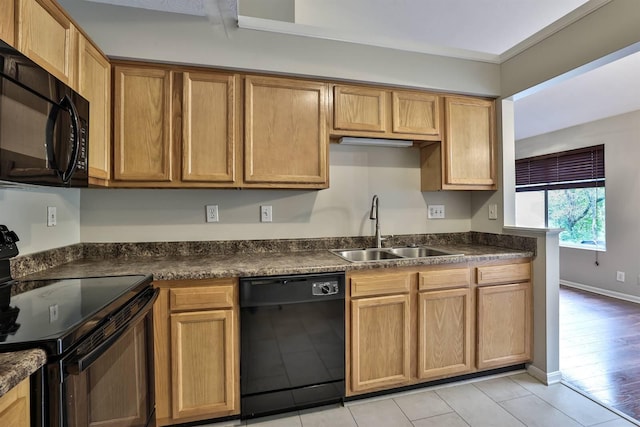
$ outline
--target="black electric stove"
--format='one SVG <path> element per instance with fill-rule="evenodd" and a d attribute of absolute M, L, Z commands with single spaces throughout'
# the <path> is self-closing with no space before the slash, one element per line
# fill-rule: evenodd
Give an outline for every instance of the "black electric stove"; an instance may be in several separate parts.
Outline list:
<path fill-rule="evenodd" d="M 139 275 L 23 281 L 14 280 L 0 286 L 0 352 L 39 347 L 44 349 L 51 356 L 61 355 L 69 350 L 85 335 L 146 288 L 150 288 L 151 276 Z M 8 316 L 3 322 L 1 318 L 5 312 Z"/>
<path fill-rule="evenodd" d="M 14 280 L 11 276 L 9 259 L 19 254 L 17 247 L 18 235 L 0 224 L 0 352 L 34 348 L 43 348 L 47 354 L 47 364 L 31 376 L 31 417 L 33 427 L 87 427 L 92 425 L 113 423 L 127 427 L 149 427 L 155 425 L 155 407 L 153 369 L 153 306 L 159 290 L 152 288 L 152 275 L 132 275 L 56 278 L 33 280 Z"/>

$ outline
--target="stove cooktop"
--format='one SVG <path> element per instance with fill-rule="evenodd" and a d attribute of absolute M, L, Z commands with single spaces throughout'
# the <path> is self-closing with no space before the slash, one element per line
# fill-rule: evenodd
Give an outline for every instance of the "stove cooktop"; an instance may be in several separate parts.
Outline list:
<path fill-rule="evenodd" d="M 67 351 L 84 335 L 95 327 L 101 320 L 110 315 L 145 288 L 151 286 L 152 275 L 129 275 L 117 276 L 26 281 L 12 280 L 0 286 L 0 352 L 28 348 L 41 347 L 50 355 L 60 355 Z"/>

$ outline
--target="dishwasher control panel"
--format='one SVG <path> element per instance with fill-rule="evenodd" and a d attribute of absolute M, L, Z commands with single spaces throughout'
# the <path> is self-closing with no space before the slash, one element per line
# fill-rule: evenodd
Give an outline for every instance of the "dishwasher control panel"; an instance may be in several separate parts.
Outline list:
<path fill-rule="evenodd" d="M 331 281 L 320 281 L 312 283 L 312 295 L 317 296 L 334 295 L 339 293 L 339 284 L 337 280 L 333 280 Z"/>

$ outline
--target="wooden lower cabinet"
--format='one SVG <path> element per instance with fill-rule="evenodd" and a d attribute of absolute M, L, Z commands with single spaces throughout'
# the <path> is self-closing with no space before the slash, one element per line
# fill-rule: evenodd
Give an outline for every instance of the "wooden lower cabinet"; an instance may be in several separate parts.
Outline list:
<path fill-rule="evenodd" d="M 23 427 L 30 427 L 30 400 L 29 393 L 30 391 L 29 378 L 26 378 L 0 398 L 0 426 Z"/>
<path fill-rule="evenodd" d="M 469 288 L 422 292 L 418 296 L 418 378 L 427 379 L 469 372 L 472 368 L 471 339 L 471 301 Z"/>
<path fill-rule="evenodd" d="M 154 284 L 162 289 L 154 308 L 154 321 L 157 425 L 162 426 L 229 416 L 239 414 L 240 405 L 239 386 L 239 331 L 237 293 L 237 279 L 159 281 Z"/>
<path fill-rule="evenodd" d="M 478 304 L 477 319 L 478 330 L 477 335 L 477 364 L 479 369 L 491 368 L 529 361 L 531 356 L 532 319 L 531 310 L 531 282 L 524 283 L 479 287 L 477 295 Z"/>
<path fill-rule="evenodd" d="M 357 299 L 351 302 L 351 390 L 358 392 L 384 387 L 397 386 L 407 383 L 411 379 L 410 366 L 410 302 L 409 295 L 391 295 L 378 297 Z"/>
<path fill-rule="evenodd" d="M 467 263 L 357 271 L 348 273 L 346 302 L 347 396 L 368 393 L 528 362 L 531 358 L 532 323 L 531 270 L 530 259 L 522 259 L 474 264 Z"/>
<path fill-rule="evenodd" d="M 174 418 L 190 417 L 222 412 L 231 412 L 235 403 L 233 398 L 229 399 L 234 394 L 233 365 L 234 352 L 232 339 L 234 323 L 232 310 L 212 310 L 195 312 L 177 313 L 171 315 L 172 407 Z"/>

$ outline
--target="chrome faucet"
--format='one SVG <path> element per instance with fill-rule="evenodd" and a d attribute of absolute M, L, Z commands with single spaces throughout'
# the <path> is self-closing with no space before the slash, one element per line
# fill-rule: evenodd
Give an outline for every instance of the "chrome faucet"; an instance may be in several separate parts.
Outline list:
<path fill-rule="evenodd" d="M 379 199 L 377 195 L 374 195 L 372 201 L 370 214 L 369 218 L 372 220 L 375 220 L 375 240 L 376 248 L 382 248 L 382 240 L 384 240 L 381 235 L 380 229 L 379 216 Z"/>

